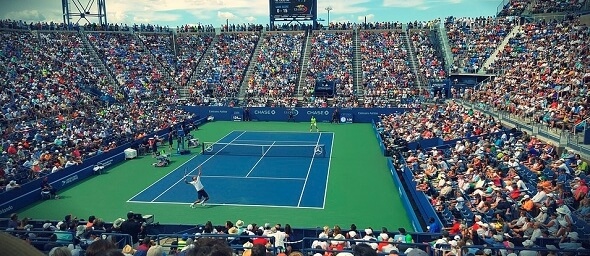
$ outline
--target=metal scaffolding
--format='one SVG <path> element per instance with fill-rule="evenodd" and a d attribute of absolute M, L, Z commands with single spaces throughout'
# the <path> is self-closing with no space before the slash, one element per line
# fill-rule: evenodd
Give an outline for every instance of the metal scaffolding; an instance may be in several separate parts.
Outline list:
<path fill-rule="evenodd" d="M 106 0 L 62 0 L 62 4 L 63 22 L 69 27 L 74 24 L 77 24 L 84 19 L 88 24 L 95 23 L 100 26 L 107 25 L 106 4 Z"/>

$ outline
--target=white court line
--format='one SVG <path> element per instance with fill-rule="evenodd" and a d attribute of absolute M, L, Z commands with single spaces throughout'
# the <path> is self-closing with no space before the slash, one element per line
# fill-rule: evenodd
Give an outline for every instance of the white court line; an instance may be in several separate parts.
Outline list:
<path fill-rule="evenodd" d="M 326 182 L 325 186 L 324 197 L 323 201 L 322 208 L 325 208 L 327 194 L 329 177 L 330 177 L 330 172 L 332 156 L 332 152 L 334 148 L 333 146 L 334 144 L 334 133 L 332 133 L 332 139 L 331 143 L 329 161 L 328 166 L 328 170 L 326 176 Z"/>
<path fill-rule="evenodd" d="M 201 176 L 204 178 L 226 178 L 245 179 L 259 179 L 278 180 L 300 180 L 302 181 L 306 179 L 302 178 L 284 177 L 270 177 L 254 176 L 250 176 L 246 177 L 242 176 L 233 176 L 216 175 L 212 176 Z"/>
<path fill-rule="evenodd" d="M 235 143 L 242 144 L 254 144 L 258 143 L 262 144 L 271 142 L 275 143 L 293 143 L 298 145 L 296 146 L 305 146 L 309 145 L 310 146 L 315 145 L 315 141 L 284 141 L 280 140 L 276 141 L 262 140 L 236 140 Z M 251 142 L 249 143 L 244 143 L 246 142 Z"/>
<path fill-rule="evenodd" d="M 305 190 L 309 175 L 312 168 L 315 157 L 315 153 L 314 153 L 310 162 L 310 163 L 305 179 L 302 190 L 300 196 L 297 206 L 298 207 L 299 207 Z M 319 145 L 320 140 L 322 135 L 322 132 L 320 132 L 316 143 L 316 146 Z"/>
<path fill-rule="evenodd" d="M 187 163 L 189 162 L 201 154 L 196 154 L 196 155 L 192 157 L 183 164 L 177 167 L 167 174 L 154 182 L 150 185 L 133 196 L 129 199 L 128 198 L 127 202 L 131 202 L 129 201 L 145 191 L 150 188 L 156 184 L 160 181 L 176 171 L 177 170 L 182 167 Z M 222 140 L 229 135 L 237 131 L 231 131 L 231 132 L 227 134 L 223 137 L 218 140 L 217 142 L 221 141 Z"/>
<path fill-rule="evenodd" d="M 272 147 L 275 143 L 274 141 L 273 144 L 269 146 L 269 148 L 265 151 L 264 152 L 257 162 L 254 165 L 251 169 L 247 174 L 246 177 L 248 177 L 259 163 L 264 157 L 267 153 Z"/>
<path fill-rule="evenodd" d="M 180 179 L 167 189 L 161 193 L 150 202 L 153 202 L 163 195 L 164 194 L 171 189 L 180 182 L 185 180 L 186 176 L 184 176 L 184 177 Z M 201 163 L 194 169 L 189 172 L 189 174 L 193 172 L 195 170 L 200 166 L 207 162 L 211 159 L 216 156 L 219 151 L 218 151 L 206 159 Z M 247 131 L 244 131 L 241 133 L 235 138 L 226 145 L 223 147 L 222 147 L 220 151 L 224 149 L 224 148 L 228 146 L 235 140 L 245 133 Z"/>
<path fill-rule="evenodd" d="M 323 210 L 323 208 L 315 207 L 307 207 L 291 206 L 269 205 L 259 205 L 237 204 L 225 204 L 207 203 L 206 206 L 200 207 L 195 207 L 198 208 L 207 208 L 208 205 L 223 206 L 228 206 L 249 207 L 256 207 L 277 208 L 282 208 L 301 209 L 310 209 Z M 151 204 L 167 204 L 186 205 L 191 203 L 179 202 L 157 202 L 137 201 L 128 201 L 128 203 L 132 203 Z"/>
<path fill-rule="evenodd" d="M 258 130 L 254 131 L 250 130 L 249 133 L 293 133 L 310 134 L 316 134 L 319 132 L 311 132 L 293 131 L 260 131 Z M 323 133 L 335 133 L 333 132 L 320 132 Z"/>

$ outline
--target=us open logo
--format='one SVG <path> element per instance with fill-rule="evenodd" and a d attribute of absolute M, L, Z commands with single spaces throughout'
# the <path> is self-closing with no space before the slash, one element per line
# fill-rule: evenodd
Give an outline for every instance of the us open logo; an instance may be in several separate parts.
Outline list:
<path fill-rule="evenodd" d="M 290 109 L 292 110 L 287 110 L 286 109 L 285 114 L 288 115 L 292 114 L 293 116 L 297 116 L 299 113 L 297 109 Z"/>

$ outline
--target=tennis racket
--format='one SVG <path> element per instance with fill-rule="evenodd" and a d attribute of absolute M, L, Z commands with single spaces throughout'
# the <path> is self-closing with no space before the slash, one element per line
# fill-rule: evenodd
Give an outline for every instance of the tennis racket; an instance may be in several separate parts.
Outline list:
<path fill-rule="evenodd" d="M 187 168 L 184 169 L 184 174 L 183 178 L 186 178 L 188 174 L 187 172 Z"/>

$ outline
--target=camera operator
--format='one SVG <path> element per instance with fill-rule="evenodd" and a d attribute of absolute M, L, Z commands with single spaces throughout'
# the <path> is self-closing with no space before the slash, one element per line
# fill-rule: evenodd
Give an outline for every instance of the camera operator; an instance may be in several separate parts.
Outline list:
<path fill-rule="evenodd" d="M 128 214 L 127 212 L 127 220 L 126 220 L 122 223 L 120 228 L 121 232 L 121 233 L 130 235 L 132 237 L 133 243 L 134 245 L 138 243 L 139 239 L 139 234 L 143 233 L 143 228 L 142 224 L 143 220 L 140 219 L 138 220 L 133 212 L 129 212 Z"/>

